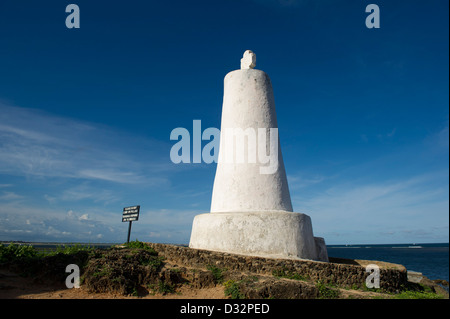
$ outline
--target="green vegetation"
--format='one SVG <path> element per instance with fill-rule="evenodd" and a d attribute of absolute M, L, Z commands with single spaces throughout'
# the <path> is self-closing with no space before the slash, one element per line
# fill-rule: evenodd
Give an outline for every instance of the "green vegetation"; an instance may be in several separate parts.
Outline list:
<path fill-rule="evenodd" d="M 127 248 L 139 250 L 144 250 L 150 254 L 150 258 L 147 258 L 143 256 L 139 259 L 139 263 L 144 266 L 150 266 L 153 270 L 158 270 L 163 264 L 164 257 L 157 257 L 158 255 L 157 251 L 156 251 L 151 247 L 147 244 L 136 239 L 135 241 L 130 241 L 129 243 L 125 244 L 124 244 Z M 133 259 L 133 255 L 128 255 L 126 256 Z"/>
<path fill-rule="evenodd" d="M 148 284 L 147 287 L 151 294 L 153 295 L 157 292 L 161 293 L 162 294 L 174 293 L 175 292 L 175 288 L 174 285 L 169 284 L 162 280 L 159 280 L 157 284 L 151 283 Z"/>
<path fill-rule="evenodd" d="M 291 271 L 284 267 L 282 268 L 275 269 L 272 271 L 272 275 L 278 278 L 285 278 L 289 279 L 300 280 L 304 281 L 309 280 L 309 277 L 303 276 L 296 272 Z"/>
<path fill-rule="evenodd" d="M 163 294 L 169 293 L 173 293 L 175 290 L 174 286 L 167 283 L 161 280 L 158 283 L 158 291 Z"/>
<path fill-rule="evenodd" d="M 96 248 L 95 247 L 88 245 L 76 244 L 70 245 L 71 244 L 67 244 L 63 245 L 57 246 L 56 250 L 55 250 L 46 254 L 50 255 L 54 255 L 59 254 L 59 253 L 68 255 L 75 254 L 81 251 L 88 251 L 88 252 L 92 251 Z"/>
<path fill-rule="evenodd" d="M 23 245 L 11 244 L 7 246 L 0 243 L 0 263 L 12 262 L 16 261 L 20 259 L 32 259 L 38 257 L 39 253 L 37 251 L 33 246 L 29 245 Z"/>
<path fill-rule="evenodd" d="M 435 292 L 431 287 L 423 285 L 419 283 L 413 286 L 411 286 L 397 294 L 394 294 L 393 297 L 395 299 L 442 299 L 445 297 Z"/>
<path fill-rule="evenodd" d="M 20 245 L 12 243 L 8 245 L 0 244 L 0 263 L 4 263 L 9 262 L 13 263 L 17 261 L 30 261 L 36 259 L 41 259 L 47 256 L 54 256 L 60 254 L 68 255 L 72 255 L 77 253 L 81 251 L 85 251 L 89 252 L 94 251 L 95 248 L 93 246 L 77 244 L 72 245 L 68 244 L 57 246 L 57 248 L 53 250 L 43 251 L 39 251 L 34 247 L 30 245 Z"/>
<path fill-rule="evenodd" d="M 406 286 L 402 286 L 401 291 L 396 293 L 390 292 L 383 289 L 377 288 L 379 289 L 373 288 L 370 289 L 365 287 L 361 290 L 366 291 L 380 293 L 380 296 L 375 296 L 371 298 L 376 299 L 384 299 L 388 298 L 397 299 L 444 299 L 445 297 L 437 292 L 431 287 L 426 285 L 409 283 L 410 284 Z"/>
<path fill-rule="evenodd" d="M 223 282 L 223 272 L 227 271 L 225 270 L 227 269 L 222 269 L 212 265 L 208 265 L 207 268 L 207 269 L 211 271 L 213 276 L 214 280 L 215 283 L 219 283 L 219 284 Z"/>
<path fill-rule="evenodd" d="M 239 283 L 233 280 L 228 280 L 228 281 L 224 283 L 225 288 L 224 292 L 225 296 L 228 296 L 232 298 L 230 299 L 244 299 L 245 297 L 240 291 Z"/>
<path fill-rule="evenodd" d="M 393 296 L 395 300 L 396 299 L 441 299 L 445 298 L 441 295 L 433 292 L 425 291 L 404 291 L 400 293 Z"/>
<path fill-rule="evenodd" d="M 149 259 L 141 258 L 139 261 L 141 265 L 146 266 L 150 266 L 152 269 L 157 270 L 163 265 L 163 259 L 164 258 L 160 257 L 151 256 Z"/>
<path fill-rule="evenodd" d="M 149 252 L 153 255 L 158 255 L 158 253 L 151 247 L 146 243 L 140 241 L 136 239 L 135 241 L 131 241 L 128 243 L 124 244 L 125 247 L 133 249 L 143 249 Z"/>
<path fill-rule="evenodd" d="M 326 284 L 319 280 L 316 284 L 316 286 L 319 292 L 319 299 L 334 299 L 339 297 L 340 295 L 340 291 L 331 287 L 331 286 Z"/>
<path fill-rule="evenodd" d="M 176 287 L 180 284 L 190 283 L 191 278 L 204 281 L 209 285 L 213 279 L 215 284 L 223 284 L 225 296 L 234 299 L 241 299 L 253 296 L 261 296 L 265 297 L 282 296 L 284 292 L 264 290 L 265 285 L 275 282 L 275 278 L 266 278 L 260 281 L 261 276 L 250 274 L 246 277 L 240 277 L 236 280 L 228 280 L 232 274 L 225 269 L 209 264 L 207 276 L 188 276 L 186 272 L 197 273 L 200 269 L 192 269 L 164 267 L 164 257 L 160 256 L 149 244 L 135 240 L 121 247 L 114 247 L 107 249 L 98 249 L 90 245 L 76 244 L 65 244 L 49 250 L 41 251 L 30 245 L 20 244 L 0 244 L 0 266 L 8 268 L 23 276 L 31 276 L 39 280 L 50 279 L 60 283 L 66 279 L 67 275 L 64 268 L 69 264 L 76 264 L 80 267 L 82 283 L 90 287 L 95 291 L 117 291 L 121 293 L 137 295 L 138 291 L 143 294 L 144 287 L 148 287 L 151 291 L 165 294 L 174 292 Z M 309 282 L 305 283 L 282 280 L 281 284 L 285 284 L 286 289 L 304 284 L 311 288 L 313 284 L 317 289 L 308 289 L 310 298 L 329 299 L 342 298 L 348 295 L 354 297 L 353 292 L 340 292 L 343 287 L 331 285 L 334 278 L 330 276 L 324 280 L 314 281 L 310 278 L 295 271 L 294 267 L 278 267 L 271 272 L 274 277 Z M 409 283 L 403 286 L 395 293 L 382 288 L 370 289 L 363 285 L 354 284 L 346 289 L 353 289 L 362 292 L 374 292 L 378 294 L 367 294 L 366 298 L 399 299 L 440 299 L 447 298 L 445 293 L 433 286 Z"/>
<path fill-rule="evenodd" d="M 112 269 L 107 265 L 103 265 L 100 269 L 92 274 L 93 277 L 98 277 L 109 276 L 107 277 L 111 276 L 112 272 Z"/>
<path fill-rule="evenodd" d="M 69 264 L 76 264 L 83 270 L 94 251 L 93 247 L 78 245 L 68 245 L 60 246 L 53 250 L 41 252 L 31 245 L 22 245 L 12 244 L 6 245 L 0 244 L 0 265 L 8 268 L 16 272 L 20 275 L 26 277 L 32 276 L 36 278 L 39 277 L 48 279 L 51 278 L 56 281 L 63 281 L 67 275 L 65 272 L 65 266 Z"/>

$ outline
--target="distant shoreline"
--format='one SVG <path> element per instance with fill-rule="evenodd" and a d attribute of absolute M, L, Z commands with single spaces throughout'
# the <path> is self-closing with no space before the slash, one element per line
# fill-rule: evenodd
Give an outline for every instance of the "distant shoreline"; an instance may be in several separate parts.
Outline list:
<path fill-rule="evenodd" d="M 400 243 L 378 244 L 334 244 L 326 245 L 327 248 L 369 248 L 374 247 L 381 248 L 385 247 L 390 248 L 406 248 L 433 247 L 442 247 L 449 246 L 449 242 L 438 242 L 434 243 Z M 114 245 L 123 244 L 123 242 L 81 242 L 69 241 L 65 242 L 51 241 L 46 242 L 42 241 L 32 241 L 10 240 L 0 240 L 0 244 L 8 244 L 12 243 L 19 244 L 42 245 L 79 245 L 102 246 L 110 246 Z M 189 246 L 185 243 L 166 243 L 164 242 L 160 244 L 167 244 L 181 246 Z"/>
<path fill-rule="evenodd" d="M 363 248 L 366 246 L 387 247 L 404 245 L 405 246 L 420 246 L 424 245 L 430 247 L 430 245 L 449 245 L 450 243 L 448 242 L 421 243 L 418 242 L 407 242 L 403 243 L 397 243 L 375 244 L 330 244 L 326 247 L 335 248 L 341 248 L 348 247 Z M 15 240 L 0 240 L 0 243 L 7 243 L 36 244 L 41 244 L 45 245 L 47 244 L 51 245 L 60 244 L 74 244 L 97 245 L 112 245 L 123 244 L 123 241 L 117 242 L 93 242 L 71 241 L 37 241 Z M 183 243 L 174 243 L 164 242 L 163 244 L 184 246 L 189 244 Z"/>

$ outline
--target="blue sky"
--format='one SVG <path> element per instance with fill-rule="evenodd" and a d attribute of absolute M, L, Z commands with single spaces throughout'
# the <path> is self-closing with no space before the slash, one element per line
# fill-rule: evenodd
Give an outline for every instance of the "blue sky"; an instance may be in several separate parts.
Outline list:
<path fill-rule="evenodd" d="M 216 164 L 175 164 L 170 161 L 170 131 L 182 126 L 192 132 L 193 120 L 201 120 L 202 128 L 220 127 L 224 75 L 238 68 L 243 52 L 249 48 L 257 54 L 257 68 L 267 72 L 273 83 L 281 144 L 294 210 L 311 216 L 315 235 L 324 237 L 328 244 L 352 244 L 449 242 L 449 91 L 448 1 L 279 0 L 155 1 L 9 1 L 0 2 L 0 240 L 103 242 L 122 242 L 126 240 L 127 224 L 121 222 L 122 207 L 141 204 L 140 220 L 133 224 L 131 239 L 157 242 L 188 243 L 193 217 L 209 211 Z M 381 29 L 367 29 L 365 6 L 374 2 L 380 7 Z M 80 29 L 67 29 L 65 6 L 75 2 L 80 8 Z"/>

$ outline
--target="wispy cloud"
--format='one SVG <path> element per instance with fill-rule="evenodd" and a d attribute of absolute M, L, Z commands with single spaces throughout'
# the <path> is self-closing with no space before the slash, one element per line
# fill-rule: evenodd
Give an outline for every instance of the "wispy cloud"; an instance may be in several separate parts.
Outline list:
<path fill-rule="evenodd" d="M 20 199 L 18 198 L 22 198 L 23 197 L 13 192 L 6 191 L 2 191 L 4 192 L 0 193 L 0 200 L 6 201 Z"/>
<path fill-rule="evenodd" d="M 360 140 L 365 143 L 376 141 L 381 142 L 391 141 L 394 137 L 396 133 L 397 129 L 398 128 L 394 128 L 390 131 L 384 132 L 376 134 L 369 134 L 363 133 L 365 134 L 360 134 Z"/>
<path fill-rule="evenodd" d="M 318 184 L 322 183 L 324 181 L 330 178 L 320 175 L 313 175 L 305 173 L 296 173 L 298 174 L 287 175 L 290 190 L 295 190 L 299 188 L 303 188 L 312 186 Z"/>
<path fill-rule="evenodd" d="M 136 198 L 148 205 L 147 198 L 150 193 L 170 187 L 169 173 L 177 169 L 169 160 L 170 143 L 137 136 L 108 126 L 53 115 L 37 110 L 5 105 L 0 103 L 0 176 L 2 180 L 0 187 L 0 239 L 72 241 L 116 241 L 116 229 L 121 229 L 121 207 L 123 203 Z"/>
<path fill-rule="evenodd" d="M 165 150 L 169 147 L 165 143 L 134 136 L 104 126 L 51 115 L 35 110 L 4 105 L 0 103 L 0 173 L 22 176 L 37 176 L 71 178 L 108 181 L 118 183 L 142 183 L 159 185 L 168 181 L 162 176 L 158 176 L 161 168 L 170 169 Z M 134 156 L 133 148 L 144 146 L 148 148 L 148 156 L 145 162 Z"/>
<path fill-rule="evenodd" d="M 140 215 L 139 219 L 139 224 L 136 224 L 135 229 L 133 231 L 135 237 L 142 240 L 162 242 L 185 243 L 189 242 L 190 235 L 192 226 L 192 222 L 195 216 L 202 212 L 195 210 L 168 209 L 162 209 L 158 210 L 144 210 Z"/>
<path fill-rule="evenodd" d="M 448 156 L 449 152 L 449 127 L 447 122 L 447 125 L 438 131 L 437 133 L 431 134 L 425 139 L 425 144 L 430 155 L 445 154 Z"/>
<path fill-rule="evenodd" d="M 61 241 L 102 242 L 122 242 L 126 241 L 127 224 L 121 222 L 121 212 L 108 210 L 107 208 L 86 208 L 79 210 L 70 209 L 63 212 L 60 208 L 38 207 L 25 203 L 10 202 L 0 206 L 0 240 Z M 147 241 L 182 243 L 188 243 L 194 216 L 200 214 L 198 210 L 159 209 L 145 209 L 140 212 L 139 221 L 133 223 L 132 238 Z"/>
<path fill-rule="evenodd" d="M 87 199 L 92 201 L 94 203 L 98 202 L 109 203 L 114 202 L 121 199 L 117 197 L 116 193 L 111 190 L 100 188 L 95 187 L 91 186 L 88 182 L 83 182 L 85 183 L 78 184 L 63 190 L 62 192 L 58 194 L 57 198 L 62 201 L 74 202 Z M 52 202 L 54 202 L 58 199 L 54 198 Z"/>
<path fill-rule="evenodd" d="M 418 235 L 418 229 L 429 235 L 428 241 L 438 235 L 431 230 L 438 226 L 448 224 L 448 211 L 449 207 L 448 192 L 448 186 L 442 185 L 442 177 L 449 174 L 447 170 L 412 177 L 401 180 L 388 180 L 381 182 L 360 181 L 340 183 L 324 189 L 312 196 L 306 197 L 299 195 L 293 197 L 293 204 L 299 211 L 310 215 L 317 231 L 333 242 L 339 241 L 337 233 L 347 232 L 347 238 L 355 236 L 362 242 L 380 242 L 384 240 L 381 233 L 390 232 L 400 242 L 410 239 L 412 235 Z M 439 233 L 442 241 L 448 234 L 448 226 L 446 232 Z M 360 231 L 359 235 L 354 233 Z"/>
<path fill-rule="evenodd" d="M 91 218 L 90 213 L 76 212 L 72 210 L 62 212 L 58 209 L 40 208 L 29 205 L 13 203 L 15 204 L 3 204 L 0 208 L 0 240 L 19 240 L 42 241 L 70 241 L 93 242 L 98 242 L 101 240 L 113 241 L 119 228 L 117 224 L 109 224 L 96 218 Z"/>
<path fill-rule="evenodd" d="M 414 238 L 429 241 L 446 241 L 448 237 L 449 184 L 448 157 L 448 124 L 428 136 L 410 144 L 395 148 L 378 156 L 364 157 L 355 156 L 354 161 L 335 167 L 324 165 L 313 166 L 309 169 L 288 176 L 293 206 L 296 211 L 305 213 L 311 216 L 315 232 L 335 243 L 342 243 L 342 237 L 351 242 L 372 243 L 410 241 Z M 383 139 L 394 138 L 399 132 L 394 128 L 383 133 Z M 377 140 L 377 135 L 372 135 L 365 142 Z M 446 228 L 435 228 L 444 225 Z M 384 238 L 389 234 L 390 238 Z"/>
<path fill-rule="evenodd" d="M 80 177 L 88 179 L 96 179 L 120 183 L 137 183 L 142 182 L 142 176 L 138 175 L 134 172 L 130 171 L 119 171 L 112 169 L 81 169 L 78 173 Z"/>

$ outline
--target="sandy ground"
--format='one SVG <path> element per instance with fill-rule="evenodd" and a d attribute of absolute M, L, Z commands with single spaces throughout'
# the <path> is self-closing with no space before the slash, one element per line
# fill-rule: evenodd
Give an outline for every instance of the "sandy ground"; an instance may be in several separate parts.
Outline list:
<path fill-rule="evenodd" d="M 158 293 L 154 294 L 148 294 L 142 297 L 132 296 L 124 296 L 119 294 L 105 293 L 88 293 L 82 286 L 79 288 L 67 289 L 64 285 L 58 286 L 52 286 L 33 283 L 32 279 L 21 277 L 16 274 L 0 268 L 0 299 L 221 299 L 225 298 L 223 285 L 212 288 L 192 289 L 188 287 L 183 287 L 174 293 L 163 295 Z"/>
<path fill-rule="evenodd" d="M 82 286 L 79 288 L 68 289 L 63 285 L 58 286 L 52 285 L 36 284 L 29 278 L 25 278 L 4 269 L 0 269 L 0 299 L 225 299 L 224 291 L 224 287 L 220 285 L 212 288 L 193 289 L 187 286 L 183 286 L 174 293 L 164 295 L 159 293 L 153 294 L 148 294 L 144 296 L 124 296 L 119 294 L 107 293 L 88 293 L 86 289 Z M 344 297 L 349 296 L 353 298 L 366 298 L 381 294 L 375 294 L 353 290 L 340 290 Z"/>

